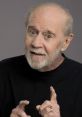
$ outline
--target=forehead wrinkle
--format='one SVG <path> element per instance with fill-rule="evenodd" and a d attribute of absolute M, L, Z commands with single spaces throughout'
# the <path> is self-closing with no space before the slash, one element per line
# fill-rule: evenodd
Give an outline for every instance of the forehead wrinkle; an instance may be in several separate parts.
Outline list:
<path fill-rule="evenodd" d="M 43 15 L 45 18 L 46 14 L 48 16 L 52 15 L 53 16 L 54 15 L 58 17 L 59 14 L 59 16 L 66 15 L 67 15 L 66 11 L 60 6 L 56 4 L 45 4 L 38 6 L 34 8 L 34 10 L 30 13 L 30 17 L 36 14 L 37 15 L 38 13 L 38 17 L 40 14 L 40 17 L 42 13 L 42 17 Z"/>
<path fill-rule="evenodd" d="M 44 21 L 44 24 L 46 24 L 46 21 L 45 20 L 49 21 L 50 23 L 51 25 L 51 22 L 50 21 L 51 21 L 54 20 L 52 21 L 56 21 L 57 24 L 58 20 L 60 21 L 61 18 L 62 21 L 66 19 L 66 17 L 65 13 L 60 10 L 58 9 L 60 8 L 53 8 L 49 7 L 46 9 L 47 8 L 42 9 L 42 7 L 40 8 L 38 8 L 34 11 L 33 12 L 30 16 L 29 19 L 29 24 L 30 22 L 33 23 L 33 22 L 38 24 L 39 23 L 40 25 L 42 21 L 42 24 Z M 63 18 L 62 16 L 63 14 Z M 52 19 L 52 17 L 53 17 L 53 18 Z M 40 18 L 41 18 L 41 19 L 40 20 Z M 36 22 L 36 21 L 37 21 L 38 22 Z M 45 25 L 45 26 L 46 26 L 47 25 Z"/>

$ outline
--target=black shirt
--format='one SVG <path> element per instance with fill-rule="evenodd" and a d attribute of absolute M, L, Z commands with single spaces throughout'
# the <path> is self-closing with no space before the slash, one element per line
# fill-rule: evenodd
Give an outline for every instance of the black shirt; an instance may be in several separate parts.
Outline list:
<path fill-rule="evenodd" d="M 26 113 L 27 113 L 33 117 L 40 117 L 36 109 L 36 105 L 41 104 L 46 100 L 49 100 L 50 98 L 50 86 L 53 86 L 56 92 L 57 96 L 57 100 L 60 107 L 61 115 L 61 117 L 82 117 L 82 65 L 79 63 L 69 59 L 65 57 L 65 59 L 64 61 L 58 68 L 51 71 L 45 72 L 40 72 L 31 68 L 30 67 L 28 64 L 24 55 L 7 59 L 6 59 L 0 62 L 0 117 L 9 117 L 11 110 L 17 106 L 20 100 L 29 100 L 30 102 L 30 103 L 26 108 Z"/>

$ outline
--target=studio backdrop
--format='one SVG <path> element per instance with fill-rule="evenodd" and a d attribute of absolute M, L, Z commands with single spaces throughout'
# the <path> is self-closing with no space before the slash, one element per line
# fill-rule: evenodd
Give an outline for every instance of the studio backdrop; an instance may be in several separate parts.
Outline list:
<path fill-rule="evenodd" d="M 82 62 L 82 0 L 0 0 L 0 60 L 11 57 L 16 56 L 23 54 L 24 54 L 24 42 L 25 26 L 24 21 L 25 23 L 25 17 L 30 8 L 40 3 L 52 1 L 52 2 L 54 1 L 63 5 L 69 9 L 74 18 L 74 31 L 75 35 L 73 40 L 71 44 L 65 53 L 66 55 L 67 56 L 80 62 Z"/>

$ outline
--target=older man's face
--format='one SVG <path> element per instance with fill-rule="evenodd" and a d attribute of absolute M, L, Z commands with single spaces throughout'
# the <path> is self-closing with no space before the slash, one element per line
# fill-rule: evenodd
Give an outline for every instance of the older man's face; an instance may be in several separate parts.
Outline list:
<path fill-rule="evenodd" d="M 63 30 L 64 20 L 64 18 L 62 18 L 62 13 L 59 14 L 56 10 L 54 12 L 51 8 L 51 10 L 43 10 L 45 11 L 38 9 L 40 10 L 36 11 L 30 16 L 28 26 L 27 24 L 27 29 L 25 39 L 26 56 L 26 57 L 28 61 L 28 62 L 32 68 L 37 69 L 41 69 L 47 66 L 50 67 L 48 66 L 53 66 L 53 65 L 57 60 L 57 59 L 60 54 L 61 48 L 63 47 L 65 38 Z"/>

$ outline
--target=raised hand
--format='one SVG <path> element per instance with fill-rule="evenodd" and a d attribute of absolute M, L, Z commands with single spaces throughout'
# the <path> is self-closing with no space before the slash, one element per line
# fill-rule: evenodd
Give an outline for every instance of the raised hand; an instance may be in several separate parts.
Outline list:
<path fill-rule="evenodd" d="M 60 117 L 60 108 L 57 102 L 56 95 L 56 93 L 53 87 L 51 85 L 50 89 L 51 95 L 50 96 L 50 100 L 43 101 L 45 102 L 40 105 L 37 105 L 36 107 L 39 112 L 42 116 L 43 117 Z"/>
<path fill-rule="evenodd" d="M 11 114 L 10 117 L 31 117 L 31 116 L 26 114 L 24 110 L 25 110 L 25 106 L 29 104 L 29 101 L 25 100 L 22 101 L 20 101 L 18 106 L 17 104 L 17 107 L 13 109 Z"/>

